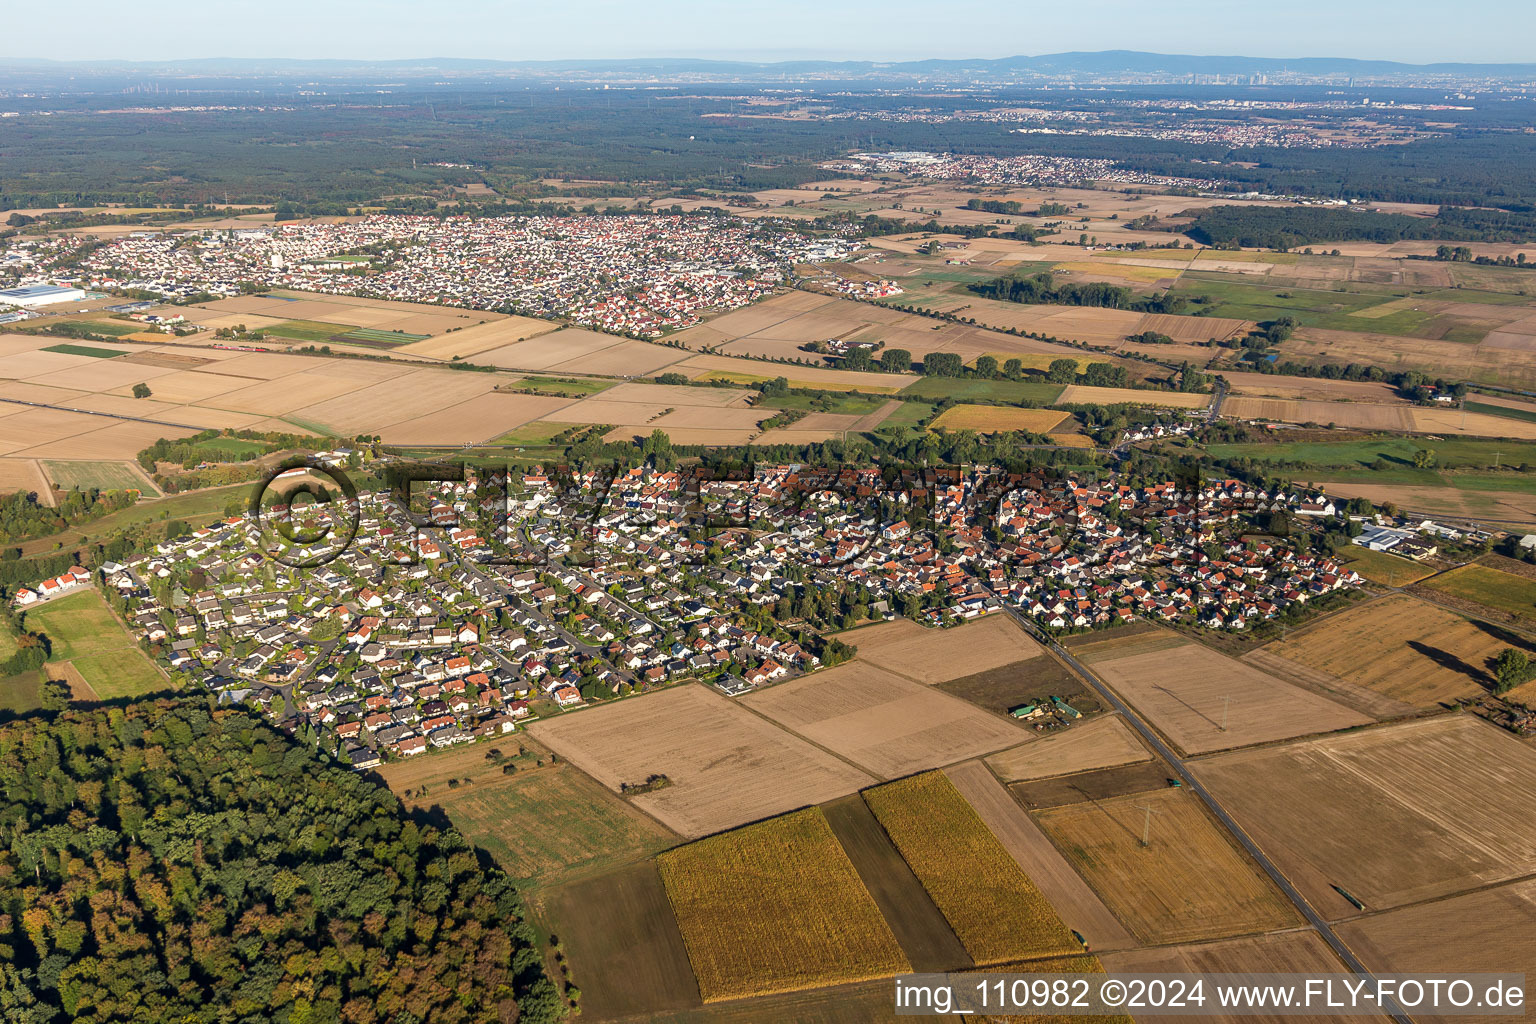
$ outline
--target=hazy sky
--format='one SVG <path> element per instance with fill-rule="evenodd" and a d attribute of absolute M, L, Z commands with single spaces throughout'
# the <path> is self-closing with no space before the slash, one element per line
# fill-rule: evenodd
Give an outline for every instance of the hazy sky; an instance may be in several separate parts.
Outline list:
<path fill-rule="evenodd" d="M 215 57 L 387 58 L 454 57 L 514 59 L 676 56 L 744 59 L 982 57 L 1109 49 L 1283 57 L 1339 56 L 1410 61 L 1536 61 L 1536 4 L 1525 0 L 1467 0 L 1454 4 L 1416 0 L 980 0 L 543 0 L 146 0 L 75 0 L 63 5 L 14 0 L 7 3 L 0 55 L 65 59 Z"/>

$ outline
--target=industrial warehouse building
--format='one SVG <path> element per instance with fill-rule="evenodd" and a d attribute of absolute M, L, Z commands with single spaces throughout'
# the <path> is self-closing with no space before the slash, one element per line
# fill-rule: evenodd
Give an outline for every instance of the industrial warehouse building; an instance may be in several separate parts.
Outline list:
<path fill-rule="evenodd" d="M 28 308 L 68 302 L 82 301 L 87 295 L 81 288 L 49 285 L 33 285 L 4 290 L 0 290 L 0 305 L 6 304 Z"/>

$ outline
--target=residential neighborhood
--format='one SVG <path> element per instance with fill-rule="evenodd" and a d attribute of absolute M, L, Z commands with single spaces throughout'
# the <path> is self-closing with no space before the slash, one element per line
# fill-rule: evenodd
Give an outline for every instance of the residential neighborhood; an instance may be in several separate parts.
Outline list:
<path fill-rule="evenodd" d="M 1132 483 L 984 466 L 882 474 L 877 467 L 756 466 L 738 479 L 712 479 L 708 472 L 647 467 L 495 472 L 418 486 L 407 510 L 387 491 L 358 492 L 356 537 L 322 565 L 292 560 L 323 547 L 270 551 L 269 517 L 291 515 L 314 528 L 329 505 L 271 506 L 260 515 L 230 516 L 99 571 L 98 582 L 137 636 L 168 670 L 230 702 L 254 702 L 287 731 L 313 738 L 360 768 L 513 731 L 519 722 L 697 678 L 732 696 L 814 672 L 850 653 L 835 634 L 858 622 L 906 616 L 937 629 L 1010 608 L 1056 633 L 1145 619 L 1236 632 L 1362 582 L 1340 561 L 1260 528 L 1257 522 L 1347 521 L 1326 495 L 1263 490 L 1237 481 Z M 92 583 L 89 571 L 78 567 L 15 594 L 22 607 Z M 1354 528 L 1370 544 L 1392 529 L 1369 521 Z"/>

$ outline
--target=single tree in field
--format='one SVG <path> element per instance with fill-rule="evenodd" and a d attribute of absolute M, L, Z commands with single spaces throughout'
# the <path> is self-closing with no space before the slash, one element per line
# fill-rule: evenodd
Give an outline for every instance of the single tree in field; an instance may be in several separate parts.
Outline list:
<path fill-rule="evenodd" d="M 132 396 L 137 399 L 141 399 L 150 397 L 152 393 L 148 385 L 143 382 L 133 385 L 132 392 Z"/>
<path fill-rule="evenodd" d="M 1494 662 L 1495 682 L 1495 692 L 1499 694 L 1505 693 L 1531 679 L 1533 673 L 1529 658 L 1524 652 L 1513 648 L 1505 648 Z"/>
<path fill-rule="evenodd" d="M 1434 466 L 1436 458 L 1436 454 L 1433 449 L 1425 448 L 1417 449 L 1413 457 L 1413 464 L 1415 468 L 1427 469 Z"/>
<path fill-rule="evenodd" d="M 1077 360 L 1068 358 L 1062 358 L 1051 361 L 1047 373 L 1047 378 L 1050 382 L 1068 384 L 1073 382 L 1077 375 Z"/>

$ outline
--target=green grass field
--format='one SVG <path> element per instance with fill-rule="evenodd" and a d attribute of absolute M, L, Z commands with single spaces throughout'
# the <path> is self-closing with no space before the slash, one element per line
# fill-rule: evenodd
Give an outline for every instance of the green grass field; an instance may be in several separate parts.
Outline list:
<path fill-rule="evenodd" d="M 1479 564 L 1469 564 L 1440 575 L 1425 583 L 1426 587 L 1515 615 L 1530 624 L 1536 624 L 1536 580 L 1508 573 Z"/>
<path fill-rule="evenodd" d="M 303 320 L 291 320 L 263 329 L 263 333 L 290 338 L 297 340 L 321 343 L 327 343 L 338 339 L 354 328 L 345 325 L 329 324 L 324 322 Z"/>
<path fill-rule="evenodd" d="M 1405 469 L 1425 477 L 1435 477 L 1433 470 L 1414 470 L 1413 457 L 1420 448 L 1431 448 L 1435 451 L 1437 468 L 1448 469 L 1536 464 L 1536 444 L 1450 438 L 1420 441 L 1385 436 L 1361 440 L 1341 441 L 1222 444 L 1209 445 L 1208 451 L 1215 458 L 1244 457 L 1268 463 L 1297 462 L 1319 469 L 1367 469 L 1380 458 L 1394 469 Z"/>
<path fill-rule="evenodd" d="M 1486 404 L 1474 401 L 1469 398 L 1463 403 L 1468 411 L 1481 413 L 1529 422 L 1536 422 L 1536 409 L 1518 409 L 1506 406 Z"/>
<path fill-rule="evenodd" d="M 1357 545 L 1350 545 L 1339 552 L 1341 558 L 1355 571 L 1368 580 L 1393 587 L 1402 587 L 1432 575 L 1433 570 L 1409 559 Z"/>
<path fill-rule="evenodd" d="M 499 445 L 540 445 L 549 444 L 554 437 L 572 429 L 576 425 L 544 421 L 536 421 L 517 427 L 495 439 L 492 443 Z"/>
<path fill-rule="evenodd" d="M 266 442 L 230 437 L 217 437 L 198 442 L 193 447 L 212 456 L 218 456 L 239 458 L 248 455 L 258 455 L 271 451 L 271 445 Z"/>
<path fill-rule="evenodd" d="M 890 399 L 885 396 L 875 396 L 852 393 L 839 393 L 834 396 L 828 397 L 799 394 L 788 394 L 765 399 L 758 404 L 760 408 L 817 412 L 862 416 L 878 410 Z"/>
<path fill-rule="evenodd" d="M 398 331 L 388 331 L 371 328 L 358 328 L 347 330 L 342 337 L 351 340 L 368 343 L 376 343 L 393 345 L 425 340 L 431 335 L 412 334 Z"/>
<path fill-rule="evenodd" d="M 0 713 L 24 714 L 40 709 L 40 690 L 43 679 L 41 672 L 34 671 L 12 676 L 0 677 Z"/>
<path fill-rule="evenodd" d="M 989 401 L 1009 403 L 1030 402 L 1049 405 L 1060 397 L 1064 386 L 1058 384 L 972 378 L 923 377 L 902 390 L 902 394 L 937 400 L 950 397 L 962 402 Z"/>
<path fill-rule="evenodd" d="M 94 358 L 112 358 L 126 354 L 121 350 L 114 350 L 73 343 L 66 343 L 44 347 L 41 351 L 70 355 L 82 356 Z"/>
<path fill-rule="evenodd" d="M 502 385 L 499 390 L 513 392 L 535 392 L 547 395 L 552 394 L 576 398 L 584 397 L 599 393 L 614 386 L 614 381 L 529 376 L 517 381 Z"/>
<path fill-rule="evenodd" d="M 51 662 L 70 662 L 101 699 L 108 700 L 170 689 L 171 683 L 137 646 L 95 589 L 85 589 L 42 605 L 27 613 L 28 626 L 48 634 L 52 647 Z"/>
<path fill-rule="evenodd" d="M 118 337 L 129 335 L 148 329 L 149 325 L 137 322 L 109 319 L 97 320 L 78 321 L 89 327 L 93 332 Z"/>
<path fill-rule="evenodd" d="M 545 886 L 584 877 L 651 855 L 676 843 L 676 837 L 575 768 L 557 764 L 502 777 L 499 769 L 478 771 L 473 784 L 453 788 L 433 783 L 427 803 L 440 805 L 457 827 L 479 846 L 491 853 L 509 874 L 525 886 Z M 517 748 L 515 736 L 488 745 Z M 404 777 L 420 767 L 413 764 L 399 769 Z M 483 759 L 483 747 L 475 745 L 477 759 Z"/>
<path fill-rule="evenodd" d="M 96 488 L 102 490 L 114 490 L 135 489 L 154 493 L 128 464 L 123 462 L 46 460 L 41 463 L 46 478 L 63 490 Z"/>
<path fill-rule="evenodd" d="M 919 423 L 934 413 L 936 406 L 932 403 L 917 401 L 903 401 L 901 406 L 876 427 L 876 431 L 892 428 L 914 431 L 919 430 Z"/>
<path fill-rule="evenodd" d="M 1226 274 L 1191 270 L 1181 277 L 1173 291 L 1189 296 L 1204 295 L 1214 300 L 1200 308 L 1209 316 L 1265 321 L 1291 315 L 1302 326 L 1408 336 L 1423 327 L 1437 315 L 1427 311 L 1405 308 L 1381 317 L 1364 317 L 1350 315 L 1382 304 L 1397 296 L 1380 292 L 1306 289 L 1267 282 L 1263 284 L 1239 283 Z"/>

